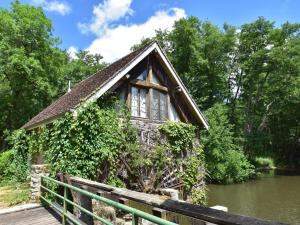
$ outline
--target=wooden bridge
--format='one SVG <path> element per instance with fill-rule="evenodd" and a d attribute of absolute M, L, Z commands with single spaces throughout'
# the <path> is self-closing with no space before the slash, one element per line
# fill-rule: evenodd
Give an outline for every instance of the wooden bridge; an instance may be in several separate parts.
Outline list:
<path fill-rule="evenodd" d="M 124 221 L 120 224 L 130 224 L 134 225 L 149 224 L 168 225 L 210 225 L 214 224 L 233 225 L 280 225 L 280 223 L 232 214 L 209 208 L 190 204 L 143 193 L 118 188 L 80 178 L 71 178 L 72 184 L 58 181 L 48 177 L 43 177 L 43 180 L 48 182 L 43 182 L 41 188 L 45 192 L 42 192 L 41 199 L 45 207 L 40 206 L 35 208 L 2 214 L 0 214 L 0 225 L 56 225 L 60 224 L 91 225 L 98 221 L 98 224 L 103 224 L 110 225 L 117 224 L 116 218 L 106 215 L 104 216 L 103 210 L 97 211 L 92 206 L 93 199 L 100 203 L 113 208 L 118 212 L 123 211 L 122 215 L 127 215 L 127 221 Z M 46 187 L 43 183 L 54 183 L 62 187 L 61 191 L 55 192 Z M 81 195 L 70 197 L 70 190 L 78 193 Z"/>
<path fill-rule="evenodd" d="M 61 220 L 61 216 L 56 212 L 50 208 L 46 208 L 41 206 L 39 207 L 19 211 L 2 214 L 0 214 L 0 225 L 60 225 L 62 221 Z"/>

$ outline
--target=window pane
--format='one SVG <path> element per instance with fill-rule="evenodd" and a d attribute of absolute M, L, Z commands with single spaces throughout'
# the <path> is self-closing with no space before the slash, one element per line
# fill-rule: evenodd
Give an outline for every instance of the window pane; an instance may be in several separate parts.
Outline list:
<path fill-rule="evenodd" d="M 152 83 L 157 84 L 161 84 L 161 83 L 157 77 L 155 73 L 153 73 L 152 79 Z"/>
<path fill-rule="evenodd" d="M 157 90 L 153 90 L 152 108 L 152 118 L 153 120 L 157 120 L 161 119 L 159 117 L 159 92 Z"/>
<path fill-rule="evenodd" d="M 134 87 L 132 87 L 131 90 L 131 115 L 134 116 L 138 116 L 138 89 Z"/>
<path fill-rule="evenodd" d="M 143 118 L 147 117 L 147 110 L 146 99 L 146 95 L 147 91 L 144 89 L 140 89 L 140 117 L 145 117 Z"/>
<path fill-rule="evenodd" d="M 174 105 L 171 103 L 170 112 L 169 111 L 170 118 L 168 118 L 172 121 L 174 121 L 179 122 L 180 120 L 179 116 L 176 110 Z"/>
<path fill-rule="evenodd" d="M 167 95 L 164 93 L 160 93 L 160 120 L 162 120 L 162 121 L 167 119 Z"/>
<path fill-rule="evenodd" d="M 124 104 L 126 100 L 125 89 L 122 89 L 119 94 L 119 99 L 122 104 Z"/>
<path fill-rule="evenodd" d="M 147 76 L 147 69 L 143 71 L 137 78 L 137 79 L 142 80 L 146 80 Z"/>

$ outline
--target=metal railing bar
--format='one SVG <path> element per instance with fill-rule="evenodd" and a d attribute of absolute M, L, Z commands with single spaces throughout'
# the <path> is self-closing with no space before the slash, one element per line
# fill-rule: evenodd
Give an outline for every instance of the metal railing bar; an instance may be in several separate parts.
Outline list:
<path fill-rule="evenodd" d="M 139 217 L 143 218 L 151 222 L 163 225 L 178 225 L 178 224 L 168 221 L 144 212 L 140 210 L 133 208 L 130 207 L 106 198 L 97 195 L 81 189 L 65 183 L 61 182 L 49 177 L 43 176 L 41 177 L 45 179 L 53 182 L 70 189 L 76 191 L 89 197 L 97 200 L 107 204 L 115 208 L 117 208 L 130 213 L 138 217 Z"/>
<path fill-rule="evenodd" d="M 105 219 L 98 216 L 98 215 L 91 212 L 79 205 L 74 202 L 70 201 L 72 200 L 66 199 L 65 200 L 65 201 L 74 206 L 78 208 L 82 211 L 94 217 L 101 222 L 107 225 L 112 225 L 114 224 L 109 221 Z M 41 188 L 53 194 L 62 200 L 64 200 L 64 197 L 49 189 L 41 185 Z"/>
<path fill-rule="evenodd" d="M 46 202 L 52 207 L 54 208 L 69 219 L 70 220 L 77 225 L 82 225 L 82 224 L 78 222 L 78 221 L 71 217 L 66 213 L 65 213 L 59 208 L 53 204 L 53 203 L 42 196 L 39 197 L 41 198 Z"/>

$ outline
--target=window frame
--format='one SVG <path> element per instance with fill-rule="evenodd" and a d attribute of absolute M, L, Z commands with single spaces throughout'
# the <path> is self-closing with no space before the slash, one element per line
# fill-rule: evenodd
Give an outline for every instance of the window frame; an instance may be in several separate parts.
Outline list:
<path fill-rule="evenodd" d="M 130 113 L 131 117 L 138 118 L 149 119 L 149 106 L 148 108 L 149 102 L 149 90 L 146 88 L 142 88 L 138 86 L 133 85 L 129 85 L 130 101 Z M 137 116 L 133 115 L 132 114 L 132 99 L 133 95 L 132 94 L 132 88 L 136 88 L 138 91 L 137 109 Z M 145 97 L 146 103 L 146 117 L 141 116 L 141 112 L 140 97 L 141 90 L 146 90 L 146 99 Z"/>

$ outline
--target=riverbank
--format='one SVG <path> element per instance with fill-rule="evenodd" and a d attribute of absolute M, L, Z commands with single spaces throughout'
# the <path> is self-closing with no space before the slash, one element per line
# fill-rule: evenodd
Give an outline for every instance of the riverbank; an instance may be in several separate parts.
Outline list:
<path fill-rule="evenodd" d="M 300 176 L 288 171 L 294 176 L 282 175 L 279 174 L 287 171 L 278 169 L 265 172 L 260 174 L 258 179 L 251 180 L 243 183 L 226 185 L 216 185 L 212 184 L 208 185 L 208 206 L 221 205 L 228 207 L 229 212 L 234 213 L 282 222 L 292 224 L 300 224 Z"/>

